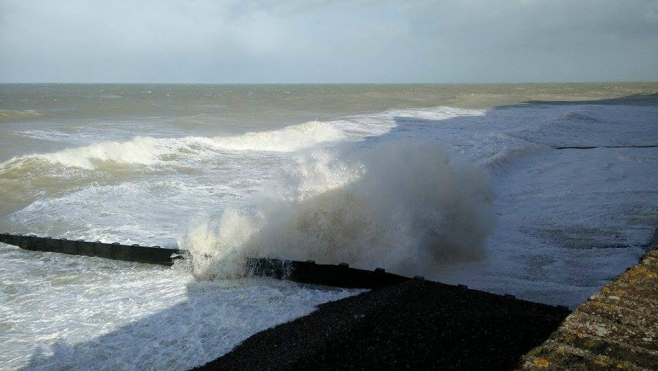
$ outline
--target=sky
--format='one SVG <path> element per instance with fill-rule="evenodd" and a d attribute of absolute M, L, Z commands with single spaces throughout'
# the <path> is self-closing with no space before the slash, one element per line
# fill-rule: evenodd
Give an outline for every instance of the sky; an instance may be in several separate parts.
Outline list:
<path fill-rule="evenodd" d="M 106 82 L 137 83 L 501 83 L 524 82 L 652 81 L 658 81 L 658 0 L 418 0 L 396 1 L 226 0 L 0 0 L 0 82 L 58 82 L 81 83 Z"/>

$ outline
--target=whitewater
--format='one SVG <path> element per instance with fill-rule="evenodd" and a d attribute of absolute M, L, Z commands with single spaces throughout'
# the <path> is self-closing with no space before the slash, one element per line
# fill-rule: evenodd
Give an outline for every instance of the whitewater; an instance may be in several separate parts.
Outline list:
<path fill-rule="evenodd" d="M 0 85 L 0 232 L 25 233 L 73 239 L 177 247 L 189 251 L 189 258 L 169 269 L 93 258 L 24 251 L 0 243 L 0 369 L 187 369 L 218 357 L 254 333 L 312 312 L 316 305 L 362 292 L 245 276 L 244 260 L 256 256 L 335 263 L 412 275 L 549 304 L 575 307 L 642 256 L 658 222 L 658 84 L 550 85 L 490 86 L 397 85 L 393 86 L 234 86 Z"/>

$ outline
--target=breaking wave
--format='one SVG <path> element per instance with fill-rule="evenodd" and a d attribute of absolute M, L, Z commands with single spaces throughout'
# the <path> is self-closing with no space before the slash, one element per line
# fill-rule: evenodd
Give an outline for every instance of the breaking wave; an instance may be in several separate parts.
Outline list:
<path fill-rule="evenodd" d="M 347 262 L 357 267 L 368 268 L 382 267 L 401 274 L 416 274 L 435 268 L 437 263 L 480 258 L 484 253 L 484 243 L 496 223 L 492 207 L 492 191 L 487 173 L 480 168 L 455 158 L 434 143 L 416 142 L 387 143 L 371 149 L 335 154 L 319 151 L 299 155 L 284 171 L 279 181 L 259 203 L 246 210 L 228 209 L 216 220 L 208 220 L 197 225 L 179 242 L 181 248 L 189 250 L 194 274 L 200 279 L 237 277 L 244 274 L 244 265 L 247 257 L 267 257 L 299 260 L 312 259 L 322 263 Z"/>
<path fill-rule="evenodd" d="M 53 153 L 28 155 L 14 158 L 0 164 L 0 168 L 19 167 L 28 162 L 39 160 L 63 166 L 94 170 L 106 163 L 125 165 L 155 165 L 163 162 L 197 156 L 218 151 L 253 151 L 292 152 L 321 143 L 344 139 L 346 135 L 342 130 L 327 122 L 312 121 L 305 123 L 286 127 L 280 130 L 264 132 L 252 132 L 237 136 L 168 138 L 136 137 L 129 141 L 123 142 L 104 142 L 88 146 L 67 149 Z"/>
<path fill-rule="evenodd" d="M 323 122 L 313 121 L 302 124 L 290 126 L 277 131 L 247 133 L 243 135 L 230 137 L 217 137 L 212 139 L 209 144 L 218 148 L 230 150 L 249 150 L 283 152 L 291 152 L 306 148 L 319 143 L 344 139 L 346 136 L 344 132 L 329 123 Z"/>

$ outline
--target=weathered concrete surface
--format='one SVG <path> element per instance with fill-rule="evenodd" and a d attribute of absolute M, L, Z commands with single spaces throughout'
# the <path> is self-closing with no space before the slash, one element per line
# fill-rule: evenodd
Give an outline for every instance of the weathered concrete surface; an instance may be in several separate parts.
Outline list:
<path fill-rule="evenodd" d="M 629 269 L 603 288 L 586 302 L 569 315 L 555 333 L 542 345 L 532 350 L 522 358 L 519 369 L 524 370 L 658 370 L 658 250 L 652 241 L 653 249 L 644 256 L 639 264 Z"/>

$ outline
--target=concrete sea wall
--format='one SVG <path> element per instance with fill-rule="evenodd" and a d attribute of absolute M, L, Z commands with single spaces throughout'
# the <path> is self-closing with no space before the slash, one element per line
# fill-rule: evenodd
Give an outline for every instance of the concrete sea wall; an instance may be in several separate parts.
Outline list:
<path fill-rule="evenodd" d="M 658 240 L 654 237 L 651 243 L 652 248 L 637 265 L 627 270 L 592 296 L 565 319 L 556 332 L 552 334 L 548 340 L 528 353 L 521 361 L 520 370 L 658 370 Z"/>

